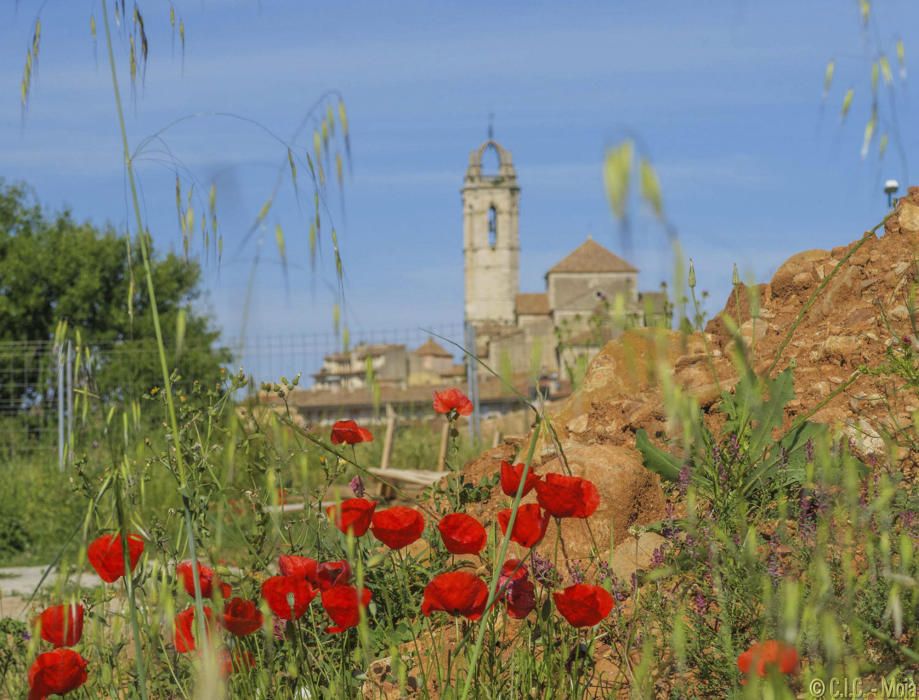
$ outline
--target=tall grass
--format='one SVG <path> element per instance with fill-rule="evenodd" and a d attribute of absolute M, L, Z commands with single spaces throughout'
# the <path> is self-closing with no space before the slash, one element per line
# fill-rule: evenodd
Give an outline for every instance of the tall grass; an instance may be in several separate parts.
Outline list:
<path fill-rule="evenodd" d="M 159 321 L 120 90 L 106 0 L 100 0 L 117 117 L 162 371 L 163 390 L 145 401 L 147 421 L 130 407 L 96 402 L 90 415 L 100 422 L 101 445 L 78 462 L 65 487 L 40 470 L 21 477 L 20 493 L 48 489 L 35 517 L 50 526 L 33 534 L 37 541 L 59 539 L 54 560 L 65 575 L 36 597 L 36 606 L 79 600 L 87 610 L 87 625 L 78 647 L 88 663 L 89 680 L 70 697 L 214 698 L 479 697 L 795 697 L 807 692 L 814 680 L 859 679 L 865 689 L 912 681 L 919 655 L 915 624 L 919 595 L 915 484 L 905 480 L 896 452 L 869 470 L 826 428 L 798 426 L 777 443 L 771 435 L 793 385 L 793 371 L 756 376 L 737 336 L 739 383 L 722 397 L 723 429 L 713 434 L 692 398 L 667 382 L 666 367 L 658 375 L 670 423 L 683 429 L 671 444 L 657 448 L 638 435 L 647 466 L 665 478 L 670 512 L 664 521 L 644 526 L 666 538 L 648 567 L 625 580 L 612 567 L 612 543 L 594 542 L 590 565 L 565 572 L 563 556 L 519 548 L 487 517 L 488 542 L 481 554 L 456 556 L 447 551 L 435 525 L 441 517 L 488 498 L 497 480 L 494 473 L 467 491 L 445 484 L 418 498 L 396 490 L 397 501 L 413 503 L 428 525 L 419 541 L 401 550 L 380 546 L 369 536 L 343 535 L 330 521 L 323 506 L 347 496 L 344 486 L 355 475 L 373 484 L 368 468 L 377 464 L 376 445 L 333 446 L 326 432 L 303 427 L 282 411 L 242 411 L 235 399 L 249 380 L 241 370 L 213 386 L 198 385 L 187 402 L 177 402 Z M 301 554 L 323 562 L 348 561 L 357 589 L 369 588 L 374 596 L 354 627 L 336 634 L 317 600 L 298 621 L 281 623 L 260 596 L 262 582 L 276 571 L 278 554 Z M 146 550 L 134 572 L 113 585 L 74 587 L 72 575 L 87 571 L 86 543 L 102 532 L 142 535 Z M 485 611 L 477 621 L 421 614 L 425 586 L 444 571 L 468 571 L 488 585 Z M 27 694 L 28 670 L 44 644 L 30 623 L 5 620 L 0 627 L 0 683 L 9 698 Z M 252 635 L 239 636 L 207 627 L 205 608 L 220 618 L 224 601 L 204 599 L 199 572 L 205 563 L 242 599 L 256 601 L 265 620 Z M 581 577 L 613 593 L 618 604 L 608 617 L 585 630 L 573 627 L 560 615 L 552 594 Z M 755 641 L 776 639 L 795 648 L 801 660 L 795 672 L 745 676 L 737 670 L 737 656 Z M 513 552 L 536 582 L 534 608 L 523 621 L 511 618 L 502 603 L 501 568 Z M 514 460 L 525 463 L 525 473 L 562 450 L 545 406 L 530 406 L 536 426 Z M 197 653 L 178 654 L 173 626 L 177 611 L 194 608 Z M 915 377 L 916 353 L 911 345 L 893 345 L 887 371 L 902 378 Z M 643 193 L 664 220 L 656 176 L 644 160 L 641 164 Z M 421 431 L 408 435 L 406 460 L 429 461 Z M 456 472 L 467 455 L 453 423 L 449 467 Z M 190 596 L 176 577 L 176 564 L 191 561 L 194 586 Z M 522 484 L 509 500 L 511 533 L 523 496 Z M 288 513 L 279 507 L 297 496 L 305 507 Z M 22 517 L 21 509 L 3 500 L 4 513 Z M 221 653 L 231 660 L 232 672 L 221 671 Z M 903 440 L 916 445 L 915 422 Z"/>

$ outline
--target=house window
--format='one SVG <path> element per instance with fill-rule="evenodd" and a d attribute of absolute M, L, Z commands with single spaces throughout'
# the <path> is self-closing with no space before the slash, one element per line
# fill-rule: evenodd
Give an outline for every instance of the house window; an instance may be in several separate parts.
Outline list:
<path fill-rule="evenodd" d="M 497 213 L 495 207 L 491 206 L 488 212 L 488 242 L 491 249 L 494 250 L 497 244 Z"/>

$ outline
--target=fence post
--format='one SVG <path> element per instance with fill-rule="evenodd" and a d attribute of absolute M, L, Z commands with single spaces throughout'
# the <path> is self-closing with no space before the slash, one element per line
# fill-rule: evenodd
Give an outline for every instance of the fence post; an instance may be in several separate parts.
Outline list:
<path fill-rule="evenodd" d="M 73 415 L 74 395 L 73 376 L 74 354 L 72 341 L 67 340 L 66 364 L 65 368 L 66 374 L 66 414 L 67 418 L 66 427 L 66 461 L 68 466 L 73 463 L 73 424 L 74 420 Z"/>
<path fill-rule="evenodd" d="M 467 366 L 467 386 L 469 397 L 473 404 L 473 412 L 469 419 L 469 432 L 471 441 L 476 444 L 479 438 L 480 404 L 479 400 L 478 369 L 476 339 L 476 330 L 473 324 L 467 321 L 465 325 L 465 346 L 467 354 L 466 360 Z"/>
<path fill-rule="evenodd" d="M 64 468 L 65 426 L 65 394 L 64 351 L 63 344 L 56 347 L 57 353 L 57 400 L 58 454 L 59 469 L 63 472 Z"/>
<path fill-rule="evenodd" d="M 443 426 L 440 441 L 437 465 L 437 471 L 441 472 L 445 471 L 447 449 L 448 447 L 450 431 L 450 421 L 445 419 Z"/>
<path fill-rule="evenodd" d="M 396 414 L 391 403 L 387 403 L 386 407 L 387 421 L 380 465 L 381 470 L 389 468 L 394 441 L 394 434 L 396 422 Z M 395 495 L 393 491 L 387 484 L 380 482 L 379 493 L 382 498 L 389 498 Z"/>

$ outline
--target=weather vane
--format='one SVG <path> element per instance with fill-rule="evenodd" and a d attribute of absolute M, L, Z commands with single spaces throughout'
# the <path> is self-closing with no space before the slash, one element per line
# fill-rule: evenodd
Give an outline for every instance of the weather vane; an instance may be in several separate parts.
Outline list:
<path fill-rule="evenodd" d="M 494 128 L 493 124 L 494 120 L 494 113 L 490 111 L 489 115 L 488 126 L 488 140 L 493 140 L 494 136 Z"/>

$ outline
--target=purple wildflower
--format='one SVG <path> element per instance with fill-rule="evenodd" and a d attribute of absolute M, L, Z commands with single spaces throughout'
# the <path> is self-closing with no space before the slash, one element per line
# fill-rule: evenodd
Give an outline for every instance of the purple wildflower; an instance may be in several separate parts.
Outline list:
<path fill-rule="evenodd" d="M 273 627 L 273 632 L 274 638 L 280 641 L 284 641 L 287 628 L 287 621 L 283 620 L 279 618 L 275 617 Z"/>
<path fill-rule="evenodd" d="M 545 587 L 550 588 L 555 585 L 558 575 L 553 565 L 550 560 L 541 556 L 534 550 L 531 557 L 533 577 L 535 581 Z"/>
<path fill-rule="evenodd" d="M 708 602 L 704 595 L 699 591 L 695 596 L 693 600 L 693 606 L 695 610 L 698 615 L 703 615 L 707 612 L 708 608 Z"/>
<path fill-rule="evenodd" d="M 598 582 L 603 582 L 607 580 L 613 580 L 614 576 L 612 571 L 607 561 L 599 561 L 597 565 L 598 573 Z"/>
<path fill-rule="evenodd" d="M 355 475 L 350 482 L 349 485 L 350 488 L 355 497 L 359 498 L 363 497 L 365 493 L 365 489 L 363 481 L 359 475 Z"/>
<path fill-rule="evenodd" d="M 767 563 L 767 572 L 775 584 L 783 577 L 783 568 L 780 560 L 776 552 L 774 551 L 770 551 Z"/>
<path fill-rule="evenodd" d="M 679 478 L 678 485 L 681 496 L 685 494 L 690 484 L 691 478 L 691 472 L 689 464 L 685 463 L 682 467 L 679 473 Z"/>
<path fill-rule="evenodd" d="M 729 445 L 732 459 L 735 460 L 739 457 L 740 447 L 739 439 L 737 434 L 732 434 L 730 440 Z"/>
<path fill-rule="evenodd" d="M 577 562 L 569 562 L 567 565 L 570 579 L 573 584 L 582 584 L 586 580 L 582 570 Z"/>

